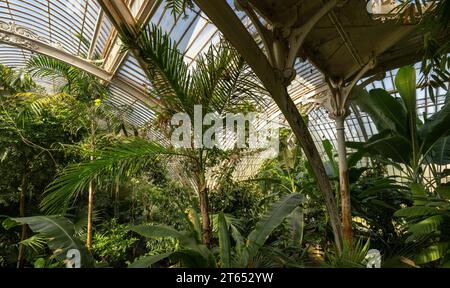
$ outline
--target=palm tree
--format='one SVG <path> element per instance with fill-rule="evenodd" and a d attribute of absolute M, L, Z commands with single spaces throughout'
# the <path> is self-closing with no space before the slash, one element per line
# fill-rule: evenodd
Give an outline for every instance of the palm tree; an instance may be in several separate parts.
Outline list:
<path fill-rule="evenodd" d="M 96 77 L 81 70 L 58 60 L 42 55 L 37 54 L 30 59 L 27 64 L 29 71 L 35 76 L 43 78 L 52 78 L 54 82 L 59 84 L 56 90 L 61 93 L 66 93 L 75 97 L 78 101 L 78 107 L 85 113 L 80 113 L 79 121 L 75 121 L 76 125 L 83 126 L 84 130 L 88 131 L 87 139 L 90 147 L 91 153 L 95 152 L 97 137 L 98 139 L 99 121 L 100 117 L 105 116 L 103 112 L 99 107 L 102 99 L 106 98 L 108 94 L 108 90 L 106 86 L 101 83 Z M 94 183 L 91 181 L 88 188 L 88 213 L 87 236 L 86 246 L 90 249 L 92 246 L 92 222 L 94 190 Z M 91 154 L 90 158 L 93 159 Z"/>
<path fill-rule="evenodd" d="M 132 40 L 124 34 L 122 39 L 126 49 L 132 49 L 140 54 L 147 65 L 146 71 L 152 86 L 149 92 L 151 97 L 157 98 L 159 102 L 157 109 L 158 116 L 156 122 L 161 132 L 168 136 L 172 130 L 169 126 L 171 117 L 179 112 L 188 114 L 190 119 L 194 119 L 194 110 L 195 105 L 201 105 L 203 114 L 214 112 L 224 117 L 228 112 L 244 111 L 249 107 L 253 107 L 251 102 L 263 100 L 265 93 L 244 61 L 236 51 L 224 43 L 210 49 L 196 61 L 195 68 L 189 69 L 175 43 L 157 27 L 153 26 L 143 30 L 137 42 Z M 199 199 L 203 233 L 202 238 L 204 244 L 208 246 L 210 242 L 211 226 L 209 214 L 208 187 L 206 171 L 210 167 L 214 166 L 218 153 L 217 149 L 197 148 L 192 149 L 167 147 L 141 139 L 137 138 L 119 144 L 98 153 L 94 161 L 69 166 L 48 189 L 47 194 L 42 203 L 43 207 L 54 212 L 58 211 L 57 207 L 68 207 L 67 199 L 71 199 L 91 181 L 99 175 L 114 177 L 135 175 L 155 157 L 166 155 L 170 157 L 175 157 L 185 165 L 187 174 L 193 180 Z"/>

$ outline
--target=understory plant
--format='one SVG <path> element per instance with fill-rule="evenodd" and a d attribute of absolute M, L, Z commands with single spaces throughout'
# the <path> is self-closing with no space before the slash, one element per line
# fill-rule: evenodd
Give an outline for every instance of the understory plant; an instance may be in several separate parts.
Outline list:
<path fill-rule="evenodd" d="M 215 253 L 204 245 L 201 241 L 200 219 L 197 214 L 192 210 L 187 217 L 191 228 L 187 231 L 178 231 L 170 227 L 157 225 L 140 225 L 132 228 L 133 231 L 147 238 L 173 238 L 179 241 L 180 248 L 175 251 L 161 254 L 142 257 L 130 265 L 130 267 L 137 268 L 149 267 L 162 260 L 168 258 L 171 263 L 187 268 L 208 268 L 220 267 L 225 268 L 238 267 L 245 268 L 258 267 L 261 259 L 261 251 L 267 239 L 274 229 L 282 223 L 284 219 L 292 213 L 298 206 L 301 202 L 303 198 L 300 194 L 292 194 L 284 197 L 279 201 L 273 204 L 267 213 L 258 222 L 254 228 L 247 237 L 243 237 L 231 219 L 222 213 L 217 215 L 217 230 L 219 246 L 219 252 Z"/>
<path fill-rule="evenodd" d="M 405 173 L 409 182 L 425 184 L 429 187 L 436 187 L 446 175 L 441 172 L 439 168 L 450 163 L 450 114 L 450 95 L 446 95 L 444 104 L 441 109 L 428 118 L 421 120 L 417 112 L 416 70 L 411 66 L 405 66 L 398 71 L 395 81 L 400 98 L 396 98 L 383 89 L 375 89 L 368 92 L 362 92 L 356 101 L 360 108 L 370 116 L 379 132 L 373 136 L 366 142 L 349 142 L 348 147 L 356 149 L 360 153 L 384 162 L 397 168 Z M 425 169 L 429 169 L 433 176 L 432 180 L 426 177 Z"/>

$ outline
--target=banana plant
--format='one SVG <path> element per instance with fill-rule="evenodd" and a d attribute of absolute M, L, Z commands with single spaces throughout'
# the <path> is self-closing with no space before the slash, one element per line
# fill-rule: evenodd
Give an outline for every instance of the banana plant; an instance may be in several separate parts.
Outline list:
<path fill-rule="evenodd" d="M 256 224 L 254 229 L 250 233 L 243 242 L 244 237 L 238 233 L 229 230 L 229 226 L 223 214 L 219 214 L 219 235 L 221 268 L 235 268 L 239 267 L 254 268 L 257 266 L 257 260 L 260 252 L 271 233 L 289 216 L 298 208 L 304 197 L 297 193 L 284 196 L 277 202 L 273 204 L 268 213 L 261 218 Z M 236 244 L 232 250 L 230 234 Z"/>
<path fill-rule="evenodd" d="M 36 245 L 41 246 L 43 241 L 47 243 L 48 247 L 54 252 L 53 256 L 60 261 L 60 263 L 67 259 L 67 252 L 72 249 L 77 249 L 80 253 L 81 267 L 85 268 L 94 267 L 94 261 L 92 256 L 78 236 L 80 232 L 86 224 L 84 220 L 81 220 L 80 223 L 74 223 L 69 219 L 62 216 L 33 216 L 35 217 L 11 218 L 5 219 L 2 224 L 5 229 L 10 229 L 18 225 L 28 225 L 29 227 L 36 235 L 33 236 L 23 241 L 23 244 L 30 246 Z"/>
<path fill-rule="evenodd" d="M 407 173 L 409 182 L 422 183 L 427 180 L 424 176 L 424 166 L 428 166 L 433 173 L 435 183 L 428 183 L 428 185 L 439 184 L 441 179 L 444 175 L 440 174 L 439 166 L 450 164 L 450 115 L 450 94 L 447 95 L 444 105 L 439 111 L 423 121 L 419 118 L 417 111 L 416 78 L 416 70 L 411 66 L 400 68 L 395 79 L 396 87 L 401 97 L 397 99 L 382 89 L 375 89 L 369 92 L 365 91 L 360 94 L 356 101 L 360 108 L 369 115 L 378 129 L 379 133 L 373 136 L 366 142 L 350 142 L 347 146 L 358 150 L 358 152 L 374 158 L 378 158 L 384 161 L 388 158 L 388 164 L 395 166 Z"/>
<path fill-rule="evenodd" d="M 406 241 L 407 244 L 421 243 L 417 250 L 414 259 L 416 265 L 427 265 L 431 263 L 437 264 L 442 267 L 450 267 L 450 186 L 441 186 L 437 188 L 434 194 L 428 192 L 422 184 L 411 184 L 412 198 L 414 202 L 412 206 L 398 210 L 394 215 L 405 220 L 406 232 L 407 236 Z"/>
<path fill-rule="evenodd" d="M 189 227 L 188 231 L 179 231 L 171 227 L 160 225 L 139 225 L 131 228 L 131 230 L 147 238 L 173 238 L 179 242 L 180 249 L 174 251 L 156 255 L 142 257 L 129 265 L 129 268 L 147 268 L 168 257 L 171 262 L 178 263 L 180 266 L 188 268 L 216 268 L 216 260 L 213 253 L 209 250 L 207 246 L 202 243 L 201 234 L 202 234 L 199 216 L 195 210 L 191 209 L 186 217 Z"/>
<path fill-rule="evenodd" d="M 140 225 L 133 228 L 131 230 L 147 238 L 156 238 L 167 237 L 177 239 L 180 245 L 180 249 L 176 251 L 155 255 L 143 257 L 130 264 L 129 268 L 148 268 L 160 261 L 167 258 L 172 262 L 177 263 L 186 268 L 214 268 L 218 266 L 223 268 L 240 267 L 255 267 L 258 254 L 270 235 L 283 221 L 287 217 L 297 208 L 303 199 L 303 196 L 299 194 L 292 194 L 284 197 L 279 201 L 273 204 L 268 213 L 260 219 L 251 233 L 245 239 L 226 215 L 221 212 L 217 217 L 217 227 L 219 243 L 219 253 L 218 257 L 201 242 L 201 236 L 200 221 L 197 213 L 192 211 L 189 218 L 190 228 L 188 231 L 178 231 L 170 227 L 164 226 L 160 226 Z M 231 248 L 234 241 L 235 247 Z"/>

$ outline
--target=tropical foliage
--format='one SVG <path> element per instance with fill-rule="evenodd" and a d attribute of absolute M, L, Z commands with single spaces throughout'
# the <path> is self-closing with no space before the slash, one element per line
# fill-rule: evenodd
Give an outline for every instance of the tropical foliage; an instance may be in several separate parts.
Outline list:
<path fill-rule="evenodd" d="M 195 145 L 195 127 L 188 127 L 187 148 L 149 137 L 149 132 L 169 140 L 176 128 L 172 122 L 174 116 L 183 113 L 193 120 L 199 106 L 203 115 L 210 113 L 218 115 L 222 125 L 228 113 L 260 112 L 266 109 L 270 96 L 240 54 L 223 39 L 203 52 L 188 65 L 184 54 L 170 36 L 155 25 L 144 26 L 140 31 L 126 31 L 120 36 L 124 52 L 132 51 L 140 56 L 144 72 L 151 85 L 145 89 L 156 116 L 145 128 L 132 126 L 124 116 L 130 107 L 113 108 L 109 103 L 110 91 L 107 83 L 84 71 L 61 61 L 34 53 L 23 69 L 13 69 L 0 64 L 0 252 L 0 267 L 61 268 L 72 264 L 72 252 L 80 253 L 80 265 L 85 268 L 106 267 L 150 268 L 155 267 L 200 268 L 339 267 L 362 268 L 369 264 L 368 254 L 373 248 L 380 252 L 383 267 L 450 267 L 450 186 L 448 182 L 450 174 L 450 95 L 435 95 L 436 88 L 447 90 L 449 75 L 448 40 L 439 36 L 449 25 L 449 1 L 433 1 L 434 8 L 425 12 L 421 10 L 428 1 L 403 1 L 399 8 L 405 16 L 419 20 L 424 33 L 425 55 L 418 80 L 416 68 L 409 66 L 400 68 L 395 78 L 394 92 L 380 89 L 354 91 L 354 103 L 376 126 L 376 133 L 364 142 L 349 142 L 348 171 L 354 243 L 337 247 L 324 198 L 320 192 L 311 166 L 291 130 L 281 128 L 279 155 L 260 160 L 261 152 L 237 147 L 224 151 L 215 147 L 199 147 Z M 335 189 L 335 198 L 339 201 L 339 164 L 331 139 L 319 139 L 329 181 Z M 170 0 L 165 4 L 176 20 L 194 6 L 194 0 Z M 422 96 L 436 105 L 434 113 L 419 113 L 418 102 Z M 240 164 L 250 159 L 259 159 L 251 174 L 240 171 Z M 96 52 L 89 56 L 81 53 L 80 57 L 98 66 L 103 61 Z M 53 88 L 40 87 L 34 79 L 52 79 Z M 81 44 L 89 51 L 89 41 L 78 35 Z M 202 125 L 201 134 L 214 126 Z"/>

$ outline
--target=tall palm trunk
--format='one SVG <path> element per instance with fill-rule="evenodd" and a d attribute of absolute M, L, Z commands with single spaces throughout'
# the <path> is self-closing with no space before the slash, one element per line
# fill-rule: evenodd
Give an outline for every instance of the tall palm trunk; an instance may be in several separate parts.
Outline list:
<path fill-rule="evenodd" d="M 210 248 L 210 243 L 211 225 L 209 215 L 208 195 L 208 191 L 206 183 L 205 175 L 203 171 L 199 172 L 197 183 L 198 188 L 200 207 L 200 211 L 202 223 L 202 236 L 203 244 Z"/>
<path fill-rule="evenodd" d="M 88 193 L 88 215 L 87 232 L 87 236 L 86 247 L 90 250 L 92 247 L 92 231 L 93 221 L 92 217 L 93 211 L 93 203 L 94 191 L 93 182 L 92 180 L 89 184 Z"/>
<path fill-rule="evenodd" d="M 26 171 L 23 176 L 22 179 L 19 203 L 19 214 L 20 218 L 25 217 L 25 200 L 26 191 L 28 190 L 29 182 L 29 175 Z M 23 266 L 23 262 L 25 247 L 23 244 L 19 244 L 19 249 L 17 261 L 17 268 L 22 268 Z M 21 226 L 21 242 L 25 240 L 27 237 L 27 225 L 25 224 Z"/>
<path fill-rule="evenodd" d="M 88 216 L 87 231 L 87 235 L 86 246 L 89 250 L 92 248 L 92 244 L 93 216 L 93 211 L 94 189 L 94 185 L 93 181 L 89 181 L 88 194 Z M 90 120 L 92 121 L 91 126 L 91 144 L 92 154 L 95 149 L 95 129 L 94 120 Z M 94 159 L 94 156 L 90 157 L 91 161 L 95 160 Z"/>

